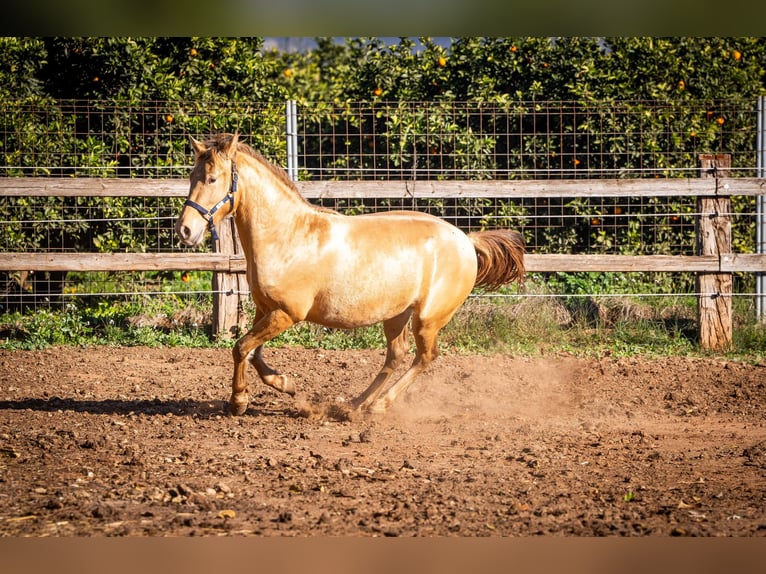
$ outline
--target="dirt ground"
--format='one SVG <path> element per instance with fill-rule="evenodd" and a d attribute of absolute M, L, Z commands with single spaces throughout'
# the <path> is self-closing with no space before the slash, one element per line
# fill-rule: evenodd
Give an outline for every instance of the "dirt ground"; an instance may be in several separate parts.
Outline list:
<path fill-rule="evenodd" d="M 375 536 L 766 536 L 766 363 L 751 365 L 719 359 L 679 358 L 578 358 L 567 355 L 535 357 L 444 354 L 388 414 L 341 421 L 306 414 L 306 405 L 344 404 L 366 387 L 382 363 L 383 351 L 330 351 L 296 348 L 268 349 L 265 358 L 299 385 L 298 396 L 290 398 L 252 380 L 250 408 L 242 418 L 226 415 L 231 369 L 230 351 L 213 349 L 57 348 L 36 352 L 0 351 L 0 536 L 199 536 L 222 535 L 301 536 L 328 535 Z"/>

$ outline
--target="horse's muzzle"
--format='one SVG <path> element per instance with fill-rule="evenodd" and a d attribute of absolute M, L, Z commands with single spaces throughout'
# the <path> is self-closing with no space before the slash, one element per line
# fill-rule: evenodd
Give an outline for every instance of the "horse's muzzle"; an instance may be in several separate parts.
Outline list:
<path fill-rule="evenodd" d="M 188 247 L 194 247 L 201 243 L 206 228 L 203 225 L 200 230 L 195 227 L 201 227 L 186 224 L 184 220 L 185 219 L 182 215 L 177 221 L 175 225 L 175 231 L 182 244 Z"/>

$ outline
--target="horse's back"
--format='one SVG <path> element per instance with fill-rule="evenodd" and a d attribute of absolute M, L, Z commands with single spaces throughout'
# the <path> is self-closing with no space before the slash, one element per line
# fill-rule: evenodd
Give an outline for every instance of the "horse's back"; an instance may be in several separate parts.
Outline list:
<path fill-rule="evenodd" d="M 453 259 L 457 257 L 461 262 L 469 263 L 475 259 L 475 251 L 470 240 L 464 232 L 440 218 L 425 213 L 402 210 L 346 217 L 345 220 L 349 226 L 350 240 L 357 244 L 372 241 L 378 252 L 385 253 L 389 251 L 414 250 L 423 256 L 430 253 L 436 256 L 443 256 Z"/>
<path fill-rule="evenodd" d="M 430 237 L 435 235 L 440 236 L 454 238 L 459 242 L 467 236 L 460 229 L 440 218 L 429 214 L 415 211 L 395 210 L 396 211 L 380 212 L 351 216 L 344 219 L 359 228 L 372 230 L 387 229 L 400 233 L 404 232 L 414 236 Z"/>

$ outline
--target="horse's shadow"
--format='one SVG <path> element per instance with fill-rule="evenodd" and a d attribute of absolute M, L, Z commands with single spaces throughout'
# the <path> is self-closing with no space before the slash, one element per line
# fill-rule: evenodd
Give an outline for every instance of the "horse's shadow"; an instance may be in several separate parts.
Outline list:
<path fill-rule="evenodd" d="M 121 400 L 114 399 L 92 400 L 80 400 L 72 398 L 63 398 L 54 396 L 46 399 L 36 398 L 26 398 L 15 400 L 0 400 L 0 411 L 27 410 L 46 412 L 66 411 L 93 414 L 164 416 L 170 415 L 203 419 L 210 419 L 230 415 L 228 401 L 218 400 L 199 401 L 190 399 L 170 400 L 151 399 Z M 244 416 L 280 416 L 297 417 L 299 412 L 289 407 L 277 408 L 252 401 Z"/>

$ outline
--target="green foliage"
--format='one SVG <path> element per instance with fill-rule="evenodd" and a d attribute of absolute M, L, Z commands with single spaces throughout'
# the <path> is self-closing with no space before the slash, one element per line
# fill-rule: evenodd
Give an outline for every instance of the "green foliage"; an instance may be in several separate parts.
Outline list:
<path fill-rule="evenodd" d="M 268 101 L 284 97 L 276 86 L 264 79 L 273 65 L 264 62 L 261 50 L 263 41 L 258 38 L 141 38 L 108 37 L 104 38 L 47 38 L 43 40 L 48 57 L 42 78 L 49 94 L 59 100 L 80 99 L 133 102 L 144 101 L 180 101 L 189 100 L 208 102 L 218 99 L 232 101 Z"/>
<path fill-rule="evenodd" d="M 530 100 L 595 102 L 627 100 L 667 100 L 704 101 L 737 97 L 750 100 L 764 91 L 764 56 L 766 45 L 763 38 L 709 38 L 691 37 L 663 38 L 641 37 L 593 38 L 466 37 L 455 39 L 447 50 L 427 38 L 421 38 L 422 49 L 414 52 L 412 40 L 403 37 L 398 44 L 388 45 L 377 38 L 350 38 L 342 46 L 327 38 L 317 38 L 317 49 L 304 53 L 267 52 L 263 59 L 273 63 L 271 79 L 282 87 L 286 95 L 301 102 L 314 101 L 340 102 L 353 101 L 432 101 L 439 100 L 505 103 Z"/>
<path fill-rule="evenodd" d="M 228 342 L 211 341 L 208 325 L 179 320 L 173 321 L 169 317 L 182 316 L 192 308 L 174 299 L 156 300 L 124 303 L 99 300 L 91 304 L 87 302 L 73 302 L 57 309 L 39 309 L 30 315 L 17 312 L 3 314 L 0 330 L 7 334 L 0 338 L 0 348 L 13 349 L 37 349 L 57 345 L 75 345 L 79 346 L 98 345 L 140 346 L 203 346 L 228 345 Z"/>
<path fill-rule="evenodd" d="M 44 43 L 41 39 L 24 38 L 0 37 L 0 101 L 15 98 L 23 99 L 38 96 L 42 93 L 42 83 L 41 74 L 47 63 Z"/>
<path fill-rule="evenodd" d="M 268 158 L 284 165 L 284 99 L 299 101 L 303 152 L 302 178 L 485 179 L 514 178 L 676 177 L 695 172 L 699 153 L 732 153 L 733 167 L 747 176 L 753 169 L 754 98 L 766 92 L 766 40 L 762 38 L 587 38 L 457 37 L 447 49 L 424 37 L 418 50 L 407 37 L 390 46 L 378 38 L 350 38 L 340 45 L 330 38 L 317 38 L 317 48 L 301 54 L 266 51 L 260 38 L 0 38 L 0 176 L 186 177 L 190 156 L 188 135 L 203 136 L 216 131 L 238 131 Z M 548 205 L 534 198 L 517 201 L 431 200 L 426 209 L 455 223 L 470 217 L 482 227 L 515 226 L 537 253 L 681 254 L 691 249 L 694 206 L 680 199 L 608 201 L 564 198 Z M 0 249 L 7 251 L 64 250 L 105 252 L 173 249 L 175 240 L 169 229 L 134 229 L 129 220 L 173 216 L 179 205 L 150 198 L 138 205 L 127 198 L 2 198 L 0 220 L 4 221 Z M 649 287 L 646 280 L 624 275 L 550 274 L 541 278 L 563 294 L 590 292 L 629 292 Z M 753 218 L 737 220 L 733 240 L 737 252 L 754 251 Z M 283 342 L 321 338 L 327 345 L 349 345 L 347 336 L 299 328 Z M 652 290 L 691 291 L 690 277 L 654 274 Z M 387 204 L 359 199 L 340 206 L 350 213 L 365 212 Z M 753 213 L 754 198 L 733 198 L 735 213 Z M 88 337 L 88 325 L 59 324 L 78 337 Z M 56 340 L 41 324 L 32 329 L 40 340 Z M 361 343 L 380 340 L 366 331 L 350 335 Z M 494 333 L 513 329 L 495 316 Z M 86 225 L 80 214 L 87 203 L 89 219 L 101 220 Z M 528 330 L 517 339 L 535 344 Z M 408 206 L 403 200 L 387 202 L 393 208 Z M 492 341 L 464 343 L 484 347 Z"/>

